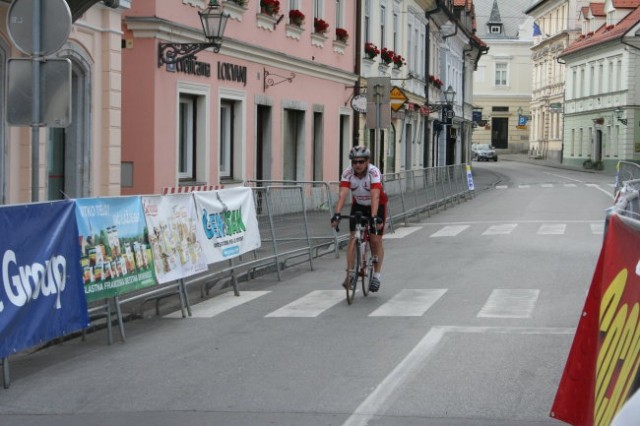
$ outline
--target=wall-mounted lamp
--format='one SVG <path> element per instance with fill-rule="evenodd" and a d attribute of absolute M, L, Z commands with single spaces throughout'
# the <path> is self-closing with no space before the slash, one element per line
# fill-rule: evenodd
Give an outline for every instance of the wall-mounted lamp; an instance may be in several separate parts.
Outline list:
<path fill-rule="evenodd" d="M 616 119 L 624 125 L 626 126 L 628 121 L 625 119 L 621 118 L 623 114 L 623 110 L 619 107 L 616 107 L 613 112 Z"/>
<path fill-rule="evenodd" d="M 517 112 L 518 116 L 522 116 L 523 114 L 523 109 L 522 107 L 518 107 Z"/>
<path fill-rule="evenodd" d="M 173 64 L 192 57 L 197 53 L 208 48 L 212 48 L 215 53 L 219 52 L 223 41 L 223 36 L 229 15 L 224 13 L 222 8 L 217 0 L 210 0 L 208 7 L 204 12 L 198 12 L 202 25 L 205 38 L 208 41 L 204 43 L 160 43 L 158 54 L 158 66 L 165 64 Z"/>
<path fill-rule="evenodd" d="M 452 87 L 450 84 L 447 89 L 444 93 L 445 99 L 447 103 L 447 105 L 452 105 L 455 99 L 456 92 Z"/>
<path fill-rule="evenodd" d="M 450 84 L 447 89 L 443 92 L 445 100 L 444 104 L 443 102 L 432 104 L 428 103 L 424 105 L 429 108 L 430 112 L 435 112 L 446 108 L 450 110 L 455 98 L 456 92 Z"/>

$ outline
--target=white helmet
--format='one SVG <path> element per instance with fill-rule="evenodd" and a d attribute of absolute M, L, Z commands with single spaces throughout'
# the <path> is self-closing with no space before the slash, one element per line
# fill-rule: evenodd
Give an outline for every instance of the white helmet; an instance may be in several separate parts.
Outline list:
<path fill-rule="evenodd" d="M 352 160 L 356 158 L 365 158 L 369 159 L 370 157 L 370 150 L 364 146 L 360 145 L 356 146 L 354 146 L 350 151 L 349 155 L 349 159 Z"/>

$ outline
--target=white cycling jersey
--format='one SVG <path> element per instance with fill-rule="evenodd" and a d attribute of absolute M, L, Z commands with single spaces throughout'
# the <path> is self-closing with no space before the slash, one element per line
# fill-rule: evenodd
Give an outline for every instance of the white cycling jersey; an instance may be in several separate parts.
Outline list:
<path fill-rule="evenodd" d="M 360 205 L 369 206 L 371 205 L 371 188 L 379 188 L 381 192 L 380 197 L 380 203 L 385 204 L 387 199 L 382 186 L 382 173 L 376 166 L 369 164 L 367 171 L 362 178 L 356 176 L 354 169 L 352 167 L 348 167 L 343 171 L 340 182 L 340 187 L 345 187 L 351 190 L 353 201 Z"/>

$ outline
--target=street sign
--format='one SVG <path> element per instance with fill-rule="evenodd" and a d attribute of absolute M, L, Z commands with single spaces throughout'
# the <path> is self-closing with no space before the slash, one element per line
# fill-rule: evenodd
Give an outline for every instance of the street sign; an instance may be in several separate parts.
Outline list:
<path fill-rule="evenodd" d="M 400 110 L 408 100 L 408 98 L 405 94 L 401 89 L 397 87 L 393 87 L 393 88 L 390 92 L 390 100 L 391 108 L 396 112 Z"/>
<path fill-rule="evenodd" d="M 367 79 L 367 102 L 374 102 L 378 103 L 387 104 L 390 102 L 390 77 L 372 77 Z"/>
<path fill-rule="evenodd" d="M 33 60 L 26 58 L 9 58 L 8 64 L 6 121 L 12 126 L 44 126 L 65 128 L 71 123 L 71 61 L 67 59 L 50 59 L 40 62 L 41 105 L 40 122 L 33 123 L 33 100 L 34 96 L 33 79 Z"/>
<path fill-rule="evenodd" d="M 517 125 L 520 126 L 525 126 L 527 122 L 527 116 L 523 115 L 519 115 Z"/>
<path fill-rule="evenodd" d="M 71 31 L 72 21 L 71 13 L 65 0 L 14 0 L 10 6 L 8 12 L 7 27 L 9 35 L 13 42 L 20 51 L 31 56 L 47 56 L 59 50 L 66 42 Z M 34 28 L 36 24 L 34 20 L 35 1 L 39 1 L 39 28 L 35 28 L 40 37 L 38 41 L 39 51 L 34 51 Z"/>
<path fill-rule="evenodd" d="M 378 105 L 373 102 L 367 102 L 366 127 L 370 129 L 380 128 L 384 129 L 389 127 L 391 123 L 391 109 L 389 108 L 389 104 Z"/>

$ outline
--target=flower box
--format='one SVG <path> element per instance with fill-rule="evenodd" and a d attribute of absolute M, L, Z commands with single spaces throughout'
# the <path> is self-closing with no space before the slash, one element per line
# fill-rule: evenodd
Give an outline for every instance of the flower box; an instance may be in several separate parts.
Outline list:
<path fill-rule="evenodd" d="M 314 18 L 314 31 L 317 33 L 322 34 L 326 33 L 329 27 L 328 23 L 322 19 L 316 18 Z"/>

